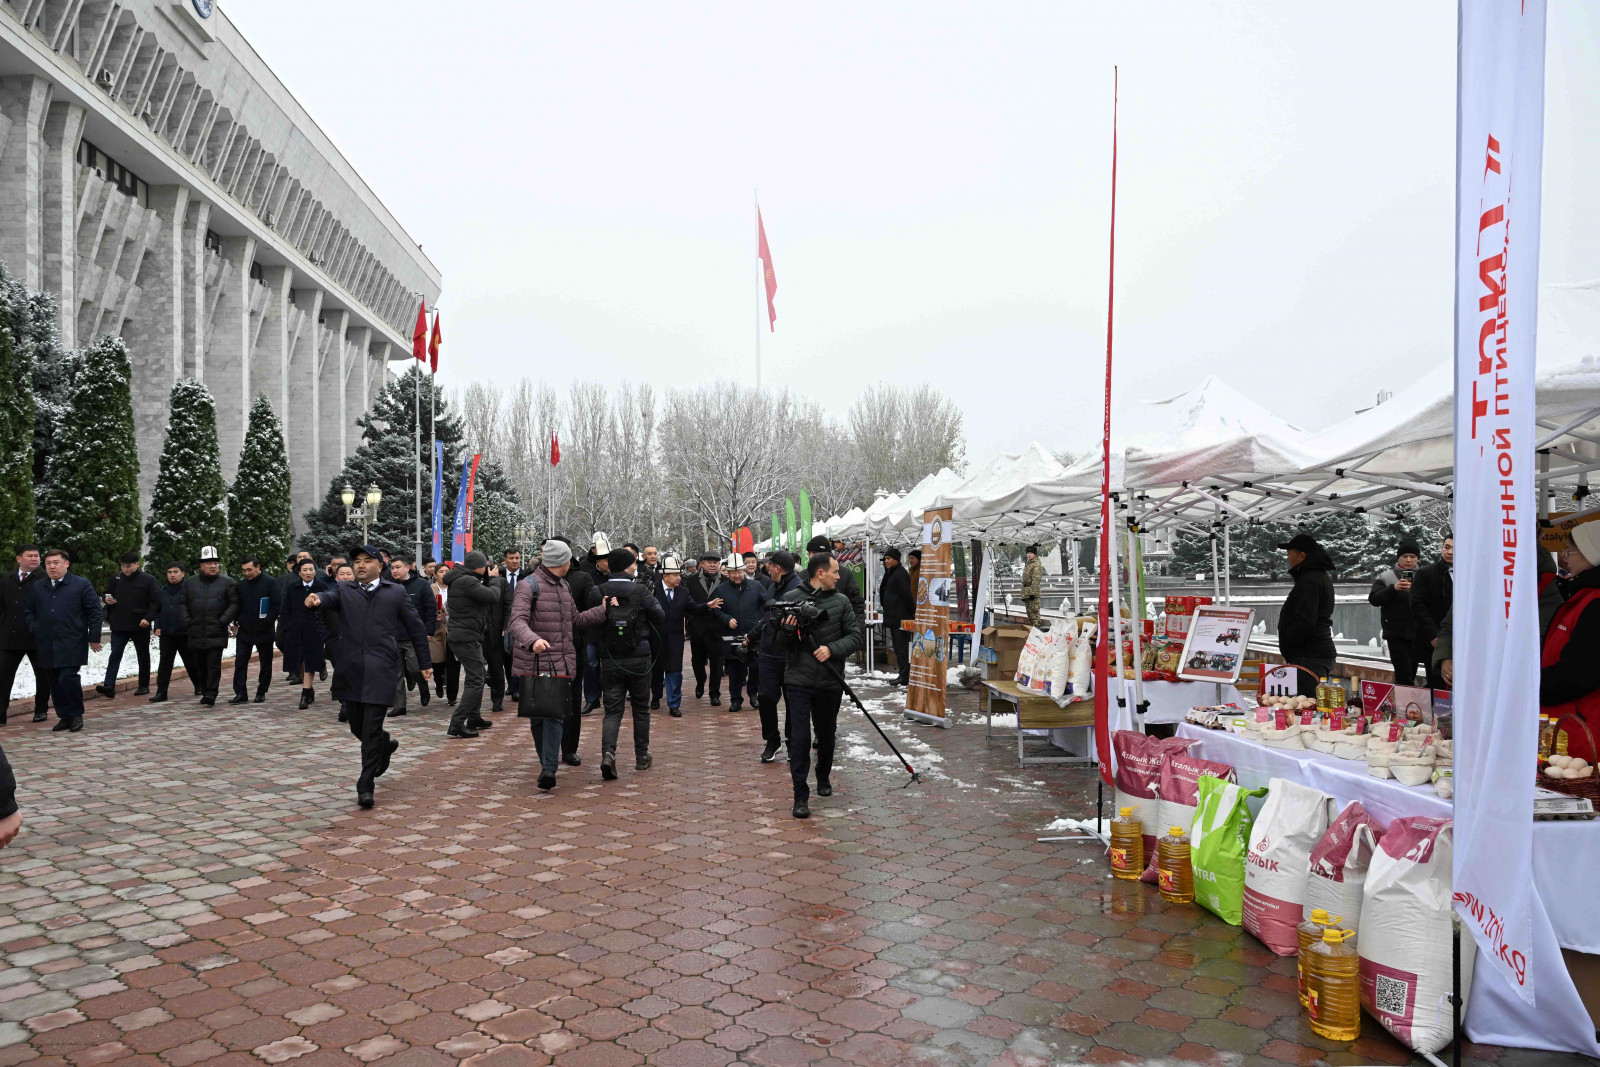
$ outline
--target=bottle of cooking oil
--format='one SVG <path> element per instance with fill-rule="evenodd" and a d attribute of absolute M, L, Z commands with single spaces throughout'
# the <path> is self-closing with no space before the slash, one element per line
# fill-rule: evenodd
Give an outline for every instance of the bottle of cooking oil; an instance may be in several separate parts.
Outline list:
<path fill-rule="evenodd" d="M 1301 1007 L 1305 1009 L 1308 1003 L 1308 959 L 1311 946 L 1320 940 L 1325 929 L 1332 928 L 1342 921 L 1342 917 L 1335 916 L 1330 917 L 1326 909 L 1313 909 L 1309 918 L 1297 926 L 1298 936 L 1298 990 Z"/>
<path fill-rule="evenodd" d="M 1188 834 L 1179 826 L 1171 826 L 1167 835 L 1159 839 L 1157 862 L 1158 884 L 1161 897 L 1167 901 L 1177 903 L 1193 903 L 1194 896 L 1190 846 Z"/>
<path fill-rule="evenodd" d="M 1354 1041 L 1360 1034 L 1359 958 L 1354 945 L 1349 943 L 1356 932 L 1325 929 L 1321 941 L 1314 943 L 1310 948 L 1307 1011 L 1313 1031 L 1320 1036 L 1334 1041 Z"/>
<path fill-rule="evenodd" d="M 1540 719 L 1539 744 L 1539 756 L 1546 759 L 1554 752 L 1555 734 L 1555 728 L 1554 719 L 1550 716 L 1541 714 Z"/>
<path fill-rule="evenodd" d="M 1329 678 L 1328 683 L 1328 705 L 1325 710 L 1329 712 L 1338 712 L 1342 713 L 1345 709 L 1347 701 L 1347 691 L 1343 683 L 1336 678 Z"/>
<path fill-rule="evenodd" d="M 1328 678 L 1319 678 L 1315 691 L 1315 703 L 1318 711 L 1327 711 L 1329 705 Z"/>
<path fill-rule="evenodd" d="M 1113 873 L 1117 879 L 1138 880 L 1144 872 L 1145 864 L 1142 824 L 1135 814 L 1135 807 L 1120 807 L 1118 816 L 1110 822 L 1110 854 Z"/>

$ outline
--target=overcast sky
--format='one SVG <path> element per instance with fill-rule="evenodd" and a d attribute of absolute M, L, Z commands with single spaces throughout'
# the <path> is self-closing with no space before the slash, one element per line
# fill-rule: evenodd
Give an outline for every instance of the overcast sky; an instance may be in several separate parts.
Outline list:
<path fill-rule="evenodd" d="M 1317 429 L 1414 380 L 1450 354 L 1456 4 L 1450 0 L 1322 5 L 1269 3 L 671 4 L 450 4 L 389 0 L 222 0 L 232 18 L 442 270 L 446 379 L 648 380 L 661 387 L 729 377 L 754 382 L 758 315 L 752 194 L 758 186 L 779 282 L 777 333 L 761 332 L 764 383 L 809 394 L 841 417 L 867 383 L 932 381 L 963 407 L 972 459 L 1028 444 L 1082 448 L 1097 440 L 1104 364 L 1112 67 L 1121 64 L 1116 343 L 1118 401 L 1169 396 L 1215 373 L 1301 427 Z M 1579 205 L 1580 175 L 1600 175 L 1600 15 L 1579 0 L 1551 0 L 1544 280 L 1600 277 L 1600 210 Z"/>

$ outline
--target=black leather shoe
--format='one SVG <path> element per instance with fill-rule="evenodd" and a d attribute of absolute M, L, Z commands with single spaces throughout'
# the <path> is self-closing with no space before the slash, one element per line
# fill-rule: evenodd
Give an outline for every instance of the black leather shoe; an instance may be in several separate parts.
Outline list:
<path fill-rule="evenodd" d="M 553 788 L 556 783 L 556 775 L 548 773 L 540 773 L 537 784 L 539 789 L 547 791 Z"/>
<path fill-rule="evenodd" d="M 203 696 L 198 703 L 203 706 L 210 707 L 215 705 L 215 697 L 211 696 Z"/>
<path fill-rule="evenodd" d="M 406 676 L 407 691 L 414 691 L 416 687 L 416 680 L 415 676 L 408 673 Z"/>
<path fill-rule="evenodd" d="M 563 754 L 561 757 L 561 762 L 570 766 L 581 766 L 582 762 L 581 757 L 577 753 L 571 754 Z"/>
<path fill-rule="evenodd" d="M 430 703 L 430 697 L 429 686 L 425 683 L 419 687 L 419 702 L 424 708 Z"/>
<path fill-rule="evenodd" d="M 696 685 L 695 695 L 696 699 L 703 699 L 704 695 L 704 685 Z"/>
<path fill-rule="evenodd" d="M 149 685 L 139 686 L 134 692 L 134 696 L 143 696 L 149 694 Z"/>
<path fill-rule="evenodd" d="M 408 714 L 408 710 L 404 708 L 394 708 L 389 711 L 388 716 L 390 718 L 400 716 L 404 716 Z"/>
<path fill-rule="evenodd" d="M 650 704 L 650 710 L 658 710 L 662 703 L 658 700 L 652 700 Z"/>
<path fill-rule="evenodd" d="M 594 701 L 586 704 L 584 708 L 580 712 L 581 715 L 586 716 L 601 708 L 601 703 L 598 701 Z"/>
<path fill-rule="evenodd" d="M 47 712 L 39 711 L 34 714 L 32 721 L 36 723 L 47 721 Z"/>
<path fill-rule="evenodd" d="M 818 796 L 825 797 L 830 797 L 833 793 L 830 781 L 823 780 L 818 782 L 816 792 Z"/>
<path fill-rule="evenodd" d="M 249 699 L 246 694 L 238 693 L 228 703 L 231 705 L 236 705 L 248 703 Z"/>
<path fill-rule="evenodd" d="M 152 703 L 165 702 L 169 699 L 166 693 L 162 692 L 159 692 L 150 696 L 148 702 Z"/>
<path fill-rule="evenodd" d="M 264 702 L 266 695 L 266 690 L 259 690 L 255 695 L 252 702 L 259 704 Z"/>
<path fill-rule="evenodd" d="M 503 710 L 502 702 L 491 702 L 490 713 L 495 713 L 502 712 Z"/>
<path fill-rule="evenodd" d="M 480 731 L 489 729 L 494 725 L 492 721 L 485 719 L 480 716 L 472 720 L 466 725 L 471 729 Z"/>
<path fill-rule="evenodd" d="M 614 780 L 618 777 L 615 765 L 615 757 L 609 753 L 602 756 L 601 767 L 601 771 L 603 779 L 608 780 Z"/>
<path fill-rule="evenodd" d="M 797 819 L 805 819 L 810 817 L 810 812 L 806 801 L 795 801 L 792 811 L 793 817 Z"/>
<path fill-rule="evenodd" d="M 682 717 L 681 709 L 677 708 L 670 708 L 668 714 L 672 717 Z"/>
<path fill-rule="evenodd" d="M 740 712 L 742 709 L 742 702 L 734 701 L 729 704 L 729 712 L 732 713 Z"/>
<path fill-rule="evenodd" d="M 65 732 L 71 729 L 71 725 L 74 720 L 64 719 L 58 719 L 55 725 L 51 728 L 51 732 Z"/>
<path fill-rule="evenodd" d="M 298 709 L 301 710 L 307 709 L 314 702 L 314 690 L 310 689 L 302 689 Z"/>
<path fill-rule="evenodd" d="M 96 691 L 106 698 L 111 699 L 115 697 L 115 690 L 113 686 L 108 686 L 103 683 L 94 686 Z"/>
<path fill-rule="evenodd" d="M 721 705 L 720 695 L 714 694 L 710 698 L 710 705 L 715 707 Z"/>
<path fill-rule="evenodd" d="M 324 668 L 319 670 L 318 674 L 321 681 L 326 681 L 328 676 L 326 668 Z"/>
<path fill-rule="evenodd" d="M 77 716 L 70 720 L 68 728 L 69 732 L 81 732 L 84 725 L 82 716 Z"/>
<path fill-rule="evenodd" d="M 479 736 L 477 732 L 469 729 L 461 725 L 452 724 L 447 731 L 447 737 L 470 738 L 475 738 Z"/>
<path fill-rule="evenodd" d="M 774 761 L 777 753 L 782 746 L 776 742 L 768 742 L 764 748 L 760 758 L 761 763 L 770 763 Z"/>
<path fill-rule="evenodd" d="M 375 800 L 372 791 L 358 793 L 358 804 L 361 809 L 370 809 L 374 807 Z"/>
<path fill-rule="evenodd" d="M 388 742 L 387 747 L 380 759 L 379 769 L 375 772 L 376 776 L 381 776 L 386 773 L 389 768 L 392 757 L 399 747 L 399 741 L 391 738 Z"/>
<path fill-rule="evenodd" d="M 341 723 L 348 723 L 348 714 L 347 709 L 342 703 L 336 720 Z"/>
<path fill-rule="evenodd" d="M 636 758 L 636 770 L 648 770 L 653 764 L 653 756 L 648 753 L 644 755 Z"/>

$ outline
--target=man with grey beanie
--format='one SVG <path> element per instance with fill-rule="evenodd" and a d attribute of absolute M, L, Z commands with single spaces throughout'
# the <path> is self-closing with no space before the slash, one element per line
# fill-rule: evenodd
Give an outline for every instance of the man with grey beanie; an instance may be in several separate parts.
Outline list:
<path fill-rule="evenodd" d="M 451 737 L 477 737 L 477 732 L 493 725 L 479 713 L 488 669 L 483 645 L 488 638 L 492 609 L 499 604 L 500 592 L 493 582 L 495 568 L 490 566 L 484 553 L 475 550 L 466 553 L 462 566 L 450 569 L 445 579 L 448 595 L 449 617 L 448 643 L 450 651 L 460 663 L 465 679 L 457 707 L 450 722 L 447 735 Z"/>

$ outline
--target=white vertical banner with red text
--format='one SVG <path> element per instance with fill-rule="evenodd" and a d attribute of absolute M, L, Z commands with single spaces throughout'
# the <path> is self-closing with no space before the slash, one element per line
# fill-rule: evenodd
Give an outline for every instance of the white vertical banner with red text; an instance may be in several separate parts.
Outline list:
<path fill-rule="evenodd" d="M 1540 657 L 1536 594 L 1535 366 L 1543 130 L 1545 0 L 1461 0 L 1459 9 L 1457 250 L 1455 387 L 1454 744 L 1455 817 L 1453 875 L 1455 908 L 1486 959 L 1524 1003 L 1534 1004 L 1533 955 L 1535 898 L 1531 857 L 1533 784 L 1537 762 Z"/>

